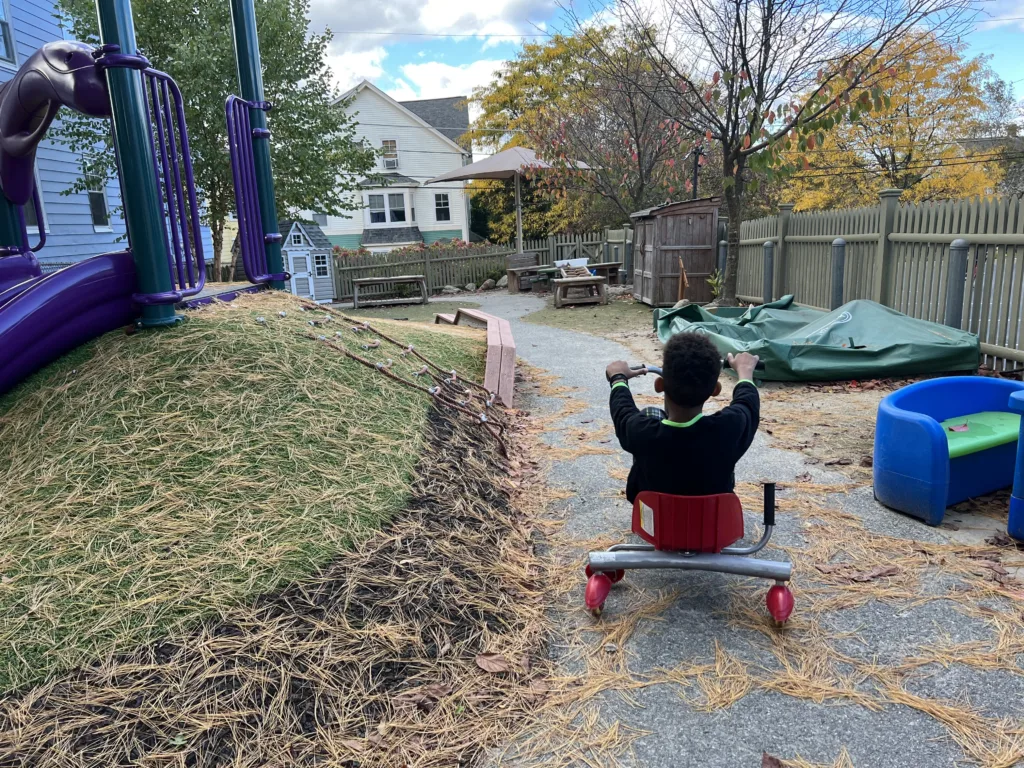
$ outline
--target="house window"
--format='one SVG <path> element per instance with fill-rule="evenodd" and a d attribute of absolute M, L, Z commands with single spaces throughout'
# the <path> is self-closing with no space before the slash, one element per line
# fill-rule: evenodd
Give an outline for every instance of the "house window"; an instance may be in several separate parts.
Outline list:
<path fill-rule="evenodd" d="M 6 2 L 0 2 L 0 60 L 12 63 L 16 62 L 16 57 L 13 38 L 10 21 L 10 15 Z"/>
<path fill-rule="evenodd" d="M 110 231 L 110 219 L 105 184 L 101 177 L 93 175 L 87 175 L 86 181 L 90 210 L 94 231 Z"/>
<path fill-rule="evenodd" d="M 328 258 L 327 254 L 314 254 L 314 267 L 315 277 L 320 278 L 328 277 Z"/>
<path fill-rule="evenodd" d="M 382 152 L 385 169 L 397 169 L 399 166 L 397 144 L 397 140 L 382 140 Z"/>
<path fill-rule="evenodd" d="M 416 221 L 415 208 L 411 207 L 410 211 L 411 215 L 411 221 L 414 222 Z"/>
<path fill-rule="evenodd" d="M 370 194 L 368 198 L 370 214 L 370 221 L 372 224 L 379 223 L 386 223 L 386 215 L 384 205 L 384 195 L 380 194 Z"/>
<path fill-rule="evenodd" d="M 439 222 L 442 221 L 450 221 L 451 217 L 449 202 L 449 197 L 447 193 L 435 194 L 435 220 Z"/>
<path fill-rule="evenodd" d="M 327 227 L 327 214 L 322 214 L 316 213 L 312 216 L 314 223 L 321 227 Z"/>
<path fill-rule="evenodd" d="M 301 233 L 293 233 L 291 236 L 291 245 L 297 246 L 301 246 L 303 243 L 303 239 Z"/>
<path fill-rule="evenodd" d="M 405 222 L 406 218 L 405 216 L 404 195 L 400 193 L 396 194 L 388 194 L 389 212 L 389 217 L 391 222 Z"/>

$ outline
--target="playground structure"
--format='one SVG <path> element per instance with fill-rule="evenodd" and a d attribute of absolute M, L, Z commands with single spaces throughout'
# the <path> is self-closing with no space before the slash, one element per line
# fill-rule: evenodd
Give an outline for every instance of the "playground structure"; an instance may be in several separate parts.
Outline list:
<path fill-rule="evenodd" d="M 137 50 L 130 0 L 97 0 L 101 46 L 69 41 L 51 41 L 27 59 L 12 79 L 0 88 L 0 394 L 53 360 L 90 339 L 133 322 L 143 329 L 174 325 L 182 319 L 174 308 L 204 291 L 205 269 L 198 204 L 180 90 L 168 74 L 156 70 Z M 93 117 L 110 118 L 128 238 L 126 249 L 96 256 L 45 276 L 35 255 L 46 243 L 42 228 L 37 245 L 29 245 L 23 207 L 33 198 L 39 211 L 39 196 L 33 172 L 37 147 L 62 106 Z M 239 212 L 243 261 L 247 277 L 254 285 L 281 288 L 288 276 L 283 268 L 265 113 L 271 108 L 264 98 L 253 0 L 231 0 L 232 23 L 241 96 L 227 99 L 230 154 Z"/>
<path fill-rule="evenodd" d="M 787 621 L 794 607 L 794 597 L 788 585 L 792 575 L 792 565 L 788 562 L 749 558 L 769 544 L 775 524 L 775 483 L 764 483 L 763 530 L 758 542 L 744 546 L 733 546 L 745 536 L 742 504 L 734 492 L 704 496 L 681 496 L 645 491 L 638 495 L 633 504 L 632 532 L 646 543 L 615 544 L 606 551 L 590 552 L 585 572 L 588 579 L 585 592 L 585 606 L 596 618 L 602 614 L 605 601 L 613 585 L 624 578 L 626 570 L 670 569 L 707 571 L 770 579 L 775 582 L 766 595 L 766 607 L 773 619 L 780 625 Z M 636 370 L 661 375 L 660 367 L 649 365 Z"/>

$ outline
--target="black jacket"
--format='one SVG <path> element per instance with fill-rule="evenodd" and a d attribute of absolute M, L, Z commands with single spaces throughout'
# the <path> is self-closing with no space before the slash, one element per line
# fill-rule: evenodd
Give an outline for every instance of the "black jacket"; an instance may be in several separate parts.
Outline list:
<path fill-rule="evenodd" d="M 635 458 L 627 480 L 626 495 L 631 503 L 641 491 L 647 490 L 677 495 L 708 495 L 733 491 L 735 465 L 751 444 L 759 424 L 759 396 L 757 388 L 750 382 L 743 381 L 736 384 L 731 404 L 718 412 L 700 416 L 686 425 L 657 420 L 638 411 L 628 386 L 622 385 L 613 386 L 610 396 L 611 415 L 621 447 Z"/>

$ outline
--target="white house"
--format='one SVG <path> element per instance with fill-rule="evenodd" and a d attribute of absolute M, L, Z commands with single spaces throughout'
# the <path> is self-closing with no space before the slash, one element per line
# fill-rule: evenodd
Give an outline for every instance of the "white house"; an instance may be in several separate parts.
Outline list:
<path fill-rule="evenodd" d="M 376 175 L 360 180 L 362 209 L 341 217 L 314 213 L 312 217 L 332 244 L 348 249 L 364 247 L 372 251 L 387 251 L 397 247 L 419 243 L 430 244 L 439 240 L 454 239 L 469 240 L 469 201 L 464 182 L 448 182 L 424 186 L 426 180 L 472 162 L 472 153 L 454 141 L 469 129 L 468 106 L 464 97 L 398 102 L 365 80 L 341 97 L 342 101 L 352 99 L 345 108 L 357 121 L 357 133 L 368 145 L 382 150 Z"/>

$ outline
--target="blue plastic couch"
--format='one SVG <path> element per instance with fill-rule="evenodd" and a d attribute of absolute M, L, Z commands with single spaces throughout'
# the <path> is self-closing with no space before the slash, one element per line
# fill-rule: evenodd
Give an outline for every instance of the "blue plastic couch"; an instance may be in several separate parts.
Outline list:
<path fill-rule="evenodd" d="M 1020 415 L 1011 411 L 1009 404 L 1011 394 L 1024 390 L 1024 383 L 976 376 L 962 376 L 936 379 L 914 383 L 889 395 L 880 402 L 877 415 L 873 467 L 875 498 L 887 506 L 918 518 L 933 526 L 941 524 L 947 507 L 969 498 L 1010 486 L 1013 482 L 1020 422 Z"/>

